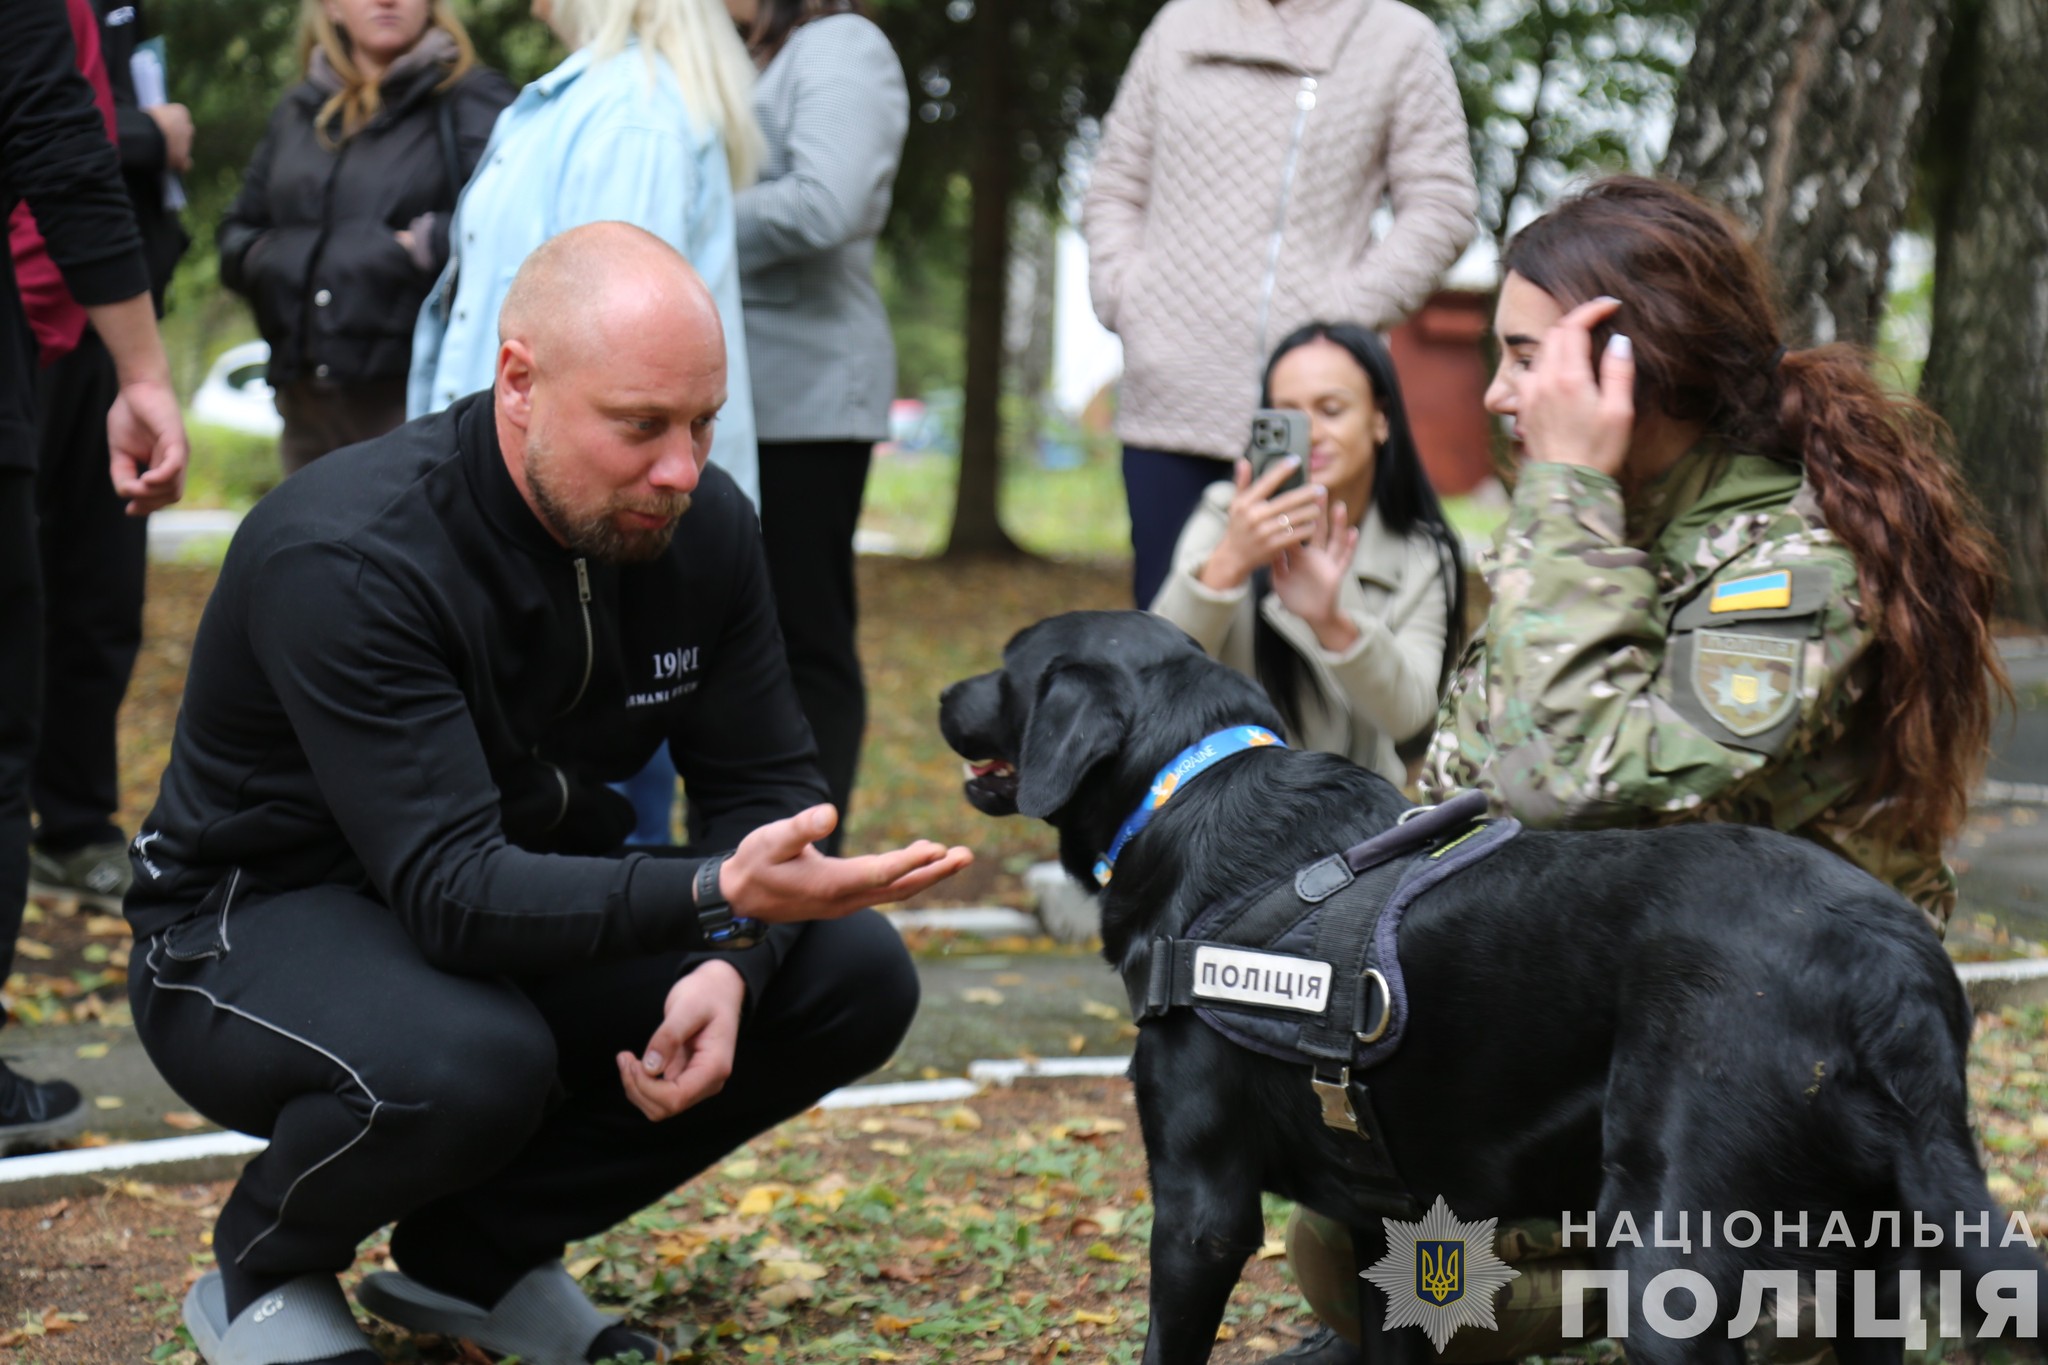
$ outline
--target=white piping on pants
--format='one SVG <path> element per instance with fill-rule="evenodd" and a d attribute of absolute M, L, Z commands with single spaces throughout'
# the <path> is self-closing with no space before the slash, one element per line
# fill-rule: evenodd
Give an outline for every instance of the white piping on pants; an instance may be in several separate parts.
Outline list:
<path fill-rule="evenodd" d="M 156 957 L 157 945 L 152 943 L 147 962 L 153 986 L 159 989 L 185 991 L 199 995 L 218 1008 L 297 1043 L 321 1055 L 345 1071 L 356 1086 L 371 1103 L 371 1110 L 360 1132 L 339 1148 L 295 1177 L 279 1202 L 277 1214 L 272 1223 L 250 1241 L 234 1259 L 239 1265 L 251 1250 L 280 1226 L 291 1196 L 306 1178 L 342 1156 L 370 1132 L 377 1115 L 386 1104 L 368 1086 L 357 1071 L 334 1053 L 284 1028 L 220 999 L 202 987 L 166 982 L 160 976 Z"/>

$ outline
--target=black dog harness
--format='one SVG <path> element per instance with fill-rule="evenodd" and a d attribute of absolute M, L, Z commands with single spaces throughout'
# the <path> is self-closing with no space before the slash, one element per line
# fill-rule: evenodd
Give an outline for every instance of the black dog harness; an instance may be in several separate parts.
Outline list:
<path fill-rule="evenodd" d="M 1438 805 L 1409 811 L 1396 826 L 1342 853 L 1331 855 L 1202 912 L 1180 938 L 1156 938 L 1132 961 L 1124 976 L 1134 1019 L 1141 1024 L 1184 1006 L 1232 1042 L 1283 1061 L 1306 1064 L 1326 1123 L 1364 1139 L 1363 1184 L 1394 1216 L 1415 1217 L 1423 1211 L 1391 1165 L 1362 1073 L 1388 1060 L 1399 1045 L 1410 1009 L 1397 947 L 1400 924 L 1410 904 L 1433 886 L 1496 851 L 1521 828 L 1513 819 L 1487 820 L 1484 794 L 1471 790 Z"/>

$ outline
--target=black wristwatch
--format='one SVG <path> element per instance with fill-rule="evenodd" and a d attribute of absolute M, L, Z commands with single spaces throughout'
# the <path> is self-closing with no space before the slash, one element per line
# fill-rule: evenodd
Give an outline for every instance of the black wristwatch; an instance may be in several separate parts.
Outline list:
<path fill-rule="evenodd" d="M 702 947 L 710 951 L 738 951 L 753 947 L 760 941 L 765 927 L 761 920 L 735 915 L 720 886 L 719 872 L 728 855 L 722 853 L 703 859 L 693 880 L 693 901 L 703 940 Z"/>

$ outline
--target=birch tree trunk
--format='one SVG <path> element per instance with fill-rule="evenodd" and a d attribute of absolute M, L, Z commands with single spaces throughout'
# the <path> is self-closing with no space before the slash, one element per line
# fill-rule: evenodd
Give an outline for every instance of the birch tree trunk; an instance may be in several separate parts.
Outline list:
<path fill-rule="evenodd" d="M 2010 580 L 2004 609 L 2034 626 L 2048 626 L 2048 5 L 2041 0 L 1980 0 L 1944 80 L 1944 120 L 1936 127 L 1943 144 L 1930 148 L 1944 186 L 1934 205 L 1937 257 L 1930 352 L 1922 377 L 1922 394 L 1954 427 L 1963 469 L 2006 553 Z"/>
<path fill-rule="evenodd" d="M 1793 345 L 1846 341 L 1869 345 L 1877 335 L 1894 236 L 1901 225 L 1912 185 L 1914 158 L 1927 118 L 1927 93 L 1945 55 L 1951 0 L 1702 0 L 1695 50 L 1680 87 L 1664 173 L 1730 209 L 1751 226 L 1779 282 L 1788 339 Z"/>

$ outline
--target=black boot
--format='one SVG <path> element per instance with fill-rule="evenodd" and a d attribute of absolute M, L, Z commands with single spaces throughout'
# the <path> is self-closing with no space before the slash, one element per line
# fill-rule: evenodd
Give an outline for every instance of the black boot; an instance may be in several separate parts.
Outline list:
<path fill-rule="evenodd" d="M 25 1148 L 42 1148 L 83 1128 L 86 1115 L 79 1091 L 66 1081 L 35 1082 L 17 1075 L 0 1061 L 0 1157 Z"/>
<path fill-rule="evenodd" d="M 1359 1348 L 1347 1342 L 1332 1329 L 1322 1326 L 1294 1346 L 1269 1358 L 1273 1362 L 1285 1361 L 1297 1365 L 1359 1365 L 1363 1358 Z"/>

